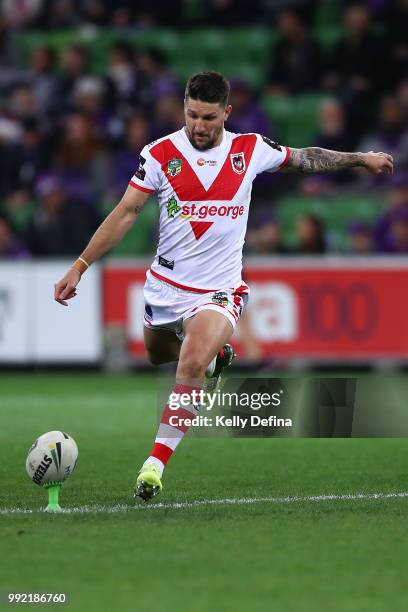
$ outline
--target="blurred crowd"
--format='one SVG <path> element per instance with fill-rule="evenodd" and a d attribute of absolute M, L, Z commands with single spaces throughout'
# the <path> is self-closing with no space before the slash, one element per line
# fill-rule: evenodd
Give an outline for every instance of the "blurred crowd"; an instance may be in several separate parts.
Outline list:
<path fill-rule="evenodd" d="M 269 77 L 258 91 L 234 73 L 225 75 L 231 79 L 233 112 L 226 128 L 236 132 L 258 132 L 279 140 L 279 126 L 272 124 L 261 102 L 267 96 L 296 96 L 315 91 L 327 94 L 319 109 L 319 131 L 310 145 L 345 151 L 386 151 L 395 157 L 394 177 L 370 177 L 361 171 L 305 178 L 281 175 L 263 176 L 257 180 L 246 248 L 249 254 L 321 254 L 337 248 L 330 241 L 323 217 L 309 212 L 297 218 L 293 231 L 297 241 L 288 245 L 283 238 L 278 202 L 290 193 L 305 198 L 326 198 L 328 207 L 333 193 L 369 193 L 383 197 L 384 205 L 379 217 L 369 222 L 351 218 L 347 230 L 346 253 L 408 253 L 408 0 L 373 0 L 338 3 L 341 37 L 329 51 L 313 36 L 314 15 L 323 1 L 255 0 L 246 3 L 233 0 L 174 0 L 170 3 L 88 0 L 2 0 L 0 14 L 0 258 L 13 258 L 74 255 L 82 250 L 93 231 L 122 194 L 134 170 L 140 149 L 147 143 L 183 126 L 183 82 L 178 78 L 164 53 L 156 47 L 138 48 L 137 31 L 164 26 L 184 29 L 211 25 L 222 28 L 260 25 L 276 29 L 277 38 L 271 53 Z M 50 31 L 74 28 L 114 28 L 119 34 L 134 29 L 134 40 L 124 36 L 111 45 L 104 74 L 92 72 L 88 48 L 80 44 L 69 44 L 58 54 L 51 45 L 35 46 L 26 66 L 21 65 L 14 47 L 16 34 L 38 30 Z"/>

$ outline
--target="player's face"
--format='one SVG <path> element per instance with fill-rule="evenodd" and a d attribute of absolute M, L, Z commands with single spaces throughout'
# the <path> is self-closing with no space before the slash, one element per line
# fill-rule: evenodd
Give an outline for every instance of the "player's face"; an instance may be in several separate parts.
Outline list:
<path fill-rule="evenodd" d="M 200 150 L 206 150 L 218 145 L 221 141 L 224 124 L 231 111 L 231 106 L 224 107 L 217 103 L 210 103 L 187 98 L 184 105 L 184 109 L 187 133 L 190 140 L 194 147 Z"/>

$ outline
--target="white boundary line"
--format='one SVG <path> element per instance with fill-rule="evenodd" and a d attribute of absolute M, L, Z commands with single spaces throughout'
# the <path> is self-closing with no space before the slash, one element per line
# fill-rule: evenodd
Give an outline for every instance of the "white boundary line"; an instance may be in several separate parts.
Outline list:
<path fill-rule="evenodd" d="M 313 502 L 338 501 L 382 500 L 408 498 L 408 492 L 395 492 L 393 493 L 367 493 L 345 494 L 332 494 L 309 496 L 270 497 L 248 498 L 205 499 L 188 502 L 171 503 L 171 502 L 144 504 L 135 502 L 135 505 L 119 504 L 110 506 L 98 504 L 67 508 L 63 509 L 62 514 L 79 514 L 102 513 L 112 514 L 117 513 L 123 513 L 137 510 L 148 511 L 163 509 L 186 509 L 209 505 L 211 506 L 234 505 L 249 505 L 258 503 L 277 504 L 283 504 Z M 43 513 L 44 509 L 36 509 L 20 508 L 0 508 L 0 515 L 29 514 Z"/>

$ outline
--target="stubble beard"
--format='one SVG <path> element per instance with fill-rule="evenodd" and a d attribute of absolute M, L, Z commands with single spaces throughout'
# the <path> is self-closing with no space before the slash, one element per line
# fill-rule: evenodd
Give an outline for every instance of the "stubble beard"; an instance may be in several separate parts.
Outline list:
<path fill-rule="evenodd" d="M 217 140 L 219 136 L 222 131 L 222 127 L 212 139 L 207 140 L 207 142 L 200 145 L 196 142 L 194 138 L 188 129 L 186 127 L 186 131 L 188 138 L 195 149 L 202 151 L 208 150 L 214 147 Z"/>

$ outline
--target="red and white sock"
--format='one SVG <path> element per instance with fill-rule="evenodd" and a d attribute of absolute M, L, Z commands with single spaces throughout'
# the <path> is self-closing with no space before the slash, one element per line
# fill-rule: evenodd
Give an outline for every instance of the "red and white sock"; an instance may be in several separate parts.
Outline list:
<path fill-rule="evenodd" d="M 154 463 L 162 474 L 165 466 L 176 448 L 183 438 L 189 427 L 182 423 L 184 419 L 191 419 L 198 415 L 199 406 L 193 403 L 193 398 L 188 404 L 184 403 L 176 409 L 171 409 L 169 405 L 170 398 L 164 409 L 154 444 L 150 455 L 143 465 Z M 176 395 L 183 394 L 191 395 L 193 391 L 200 392 L 200 388 L 187 385 L 175 384 L 171 396 L 174 400 Z M 170 417 L 173 417 L 172 422 L 177 422 L 177 427 L 170 424 Z"/>

